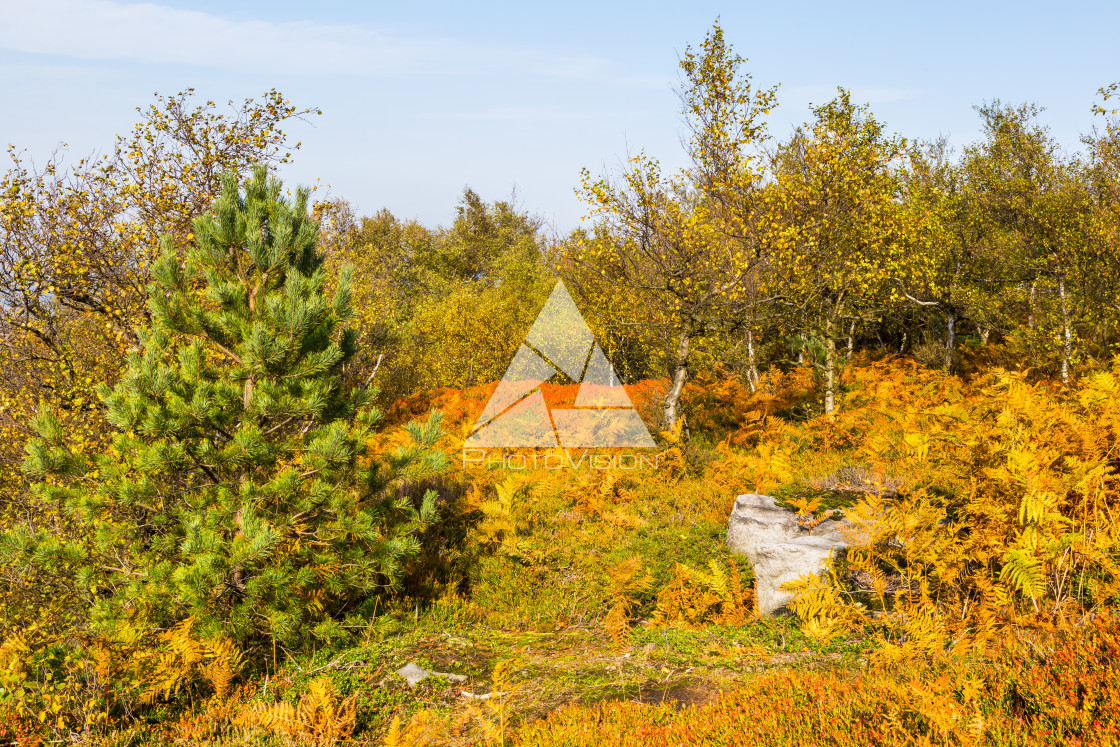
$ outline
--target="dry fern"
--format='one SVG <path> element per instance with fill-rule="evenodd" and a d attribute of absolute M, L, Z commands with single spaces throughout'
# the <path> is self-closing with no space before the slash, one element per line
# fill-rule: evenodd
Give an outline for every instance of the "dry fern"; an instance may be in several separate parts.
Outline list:
<path fill-rule="evenodd" d="M 356 725 L 356 704 L 354 696 L 340 701 L 329 677 L 323 676 L 309 683 L 308 693 L 301 697 L 297 704 L 281 703 L 258 705 L 244 709 L 235 719 L 236 725 L 248 728 L 260 728 L 285 736 L 313 742 L 320 745 L 336 743 L 351 736 Z"/>
<path fill-rule="evenodd" d="M 220 701 L 226 699 L 230 692 L 232 682 L 243 666 L 244 662 L 242 653 L 230 639 L 223 638 L 208 643 L 206 654 L 207 661 L 199 665 L 200 674 L 212 687 L 215 699 Z"/>
<path fill-rule="evenodd" d="M 214 698 L 222 701 L 228 696 L 233 681 L 243 666 L 243 656 L 231 640 L 223 638 L 212 641 L 203 641 L 193 637 L 192 630 L 195 619 L 191 616 L 160 635 L 164 648 L 152 657 L 141 656 L 137 664 L 151 666 L 143 679 L 144 687 L 139 702 L 149 703 L 174 697 L 189 687 L 200 678 L 212 687 Z M 110 652 L 103 646 L 98 645 L 94 647 L 96 670 L 108 672 Z"/>
<path fill-rule="evenodd" d="M 153 668 L 148 674 L 143 692 L 140 699 L 140 703 L 151 703 L 161 698 L 172 698 L 191 682 L 196 672 L 197 665 L 204 661 L 205 647 L 203 643 L 192 636 L 194 617 L 189 617 L 159 636 L 165 645 L 165 650 L 157 655 Z"/>
<path fill-rule="evenodd" d="M 622 646 L 629 640 L 631 615 L 635 604 L 634 595 L 647 592 L 652 588 L 653 579 L 648 573 L 642 574 L 642 557 L 633 555 L 608 571 L 611 583 L 611 593 L 612 607 L 604 619 L 603 624 L 617 646 Z"/>
<path fill-rule="evenodd" d="M 783 584 L 781 589 L 794 592 L 788 608 L 801 620 L 802 632 L 819 645 L 825 645 L 836 636 L 863 622 L 865 618 L 863 606 L 850 600 L 843 592 L 834 571 L 830 570 L 826 576 L 811 574 Z"/>
<path fill-rule="evenodd" d="M 741 626 L 753 617 L 753 591 L 749 588 L 744 588 L 738 568 L 732 560 L 726 572 L 714 559 L 709 564 L 710 573 L 705 573 L 678 563 L 669 583 L 659 591 L 654 619 L 658 624 L 697 628 L 709 623 L 731 626 Z"/>
<path fill-rule="evenodd" d="M 477 719 L 484 738 L 487 744 L 504 747 L 509 726 L 509 720 L 513 698 L 523 685 L 514 683 L 513 673 L 521 663 L 521 655 L 524 649 L 519 649 L 514 656 L 499 663 L 495 668 L 491 676 L 491 684 L 492 692 L 479 698 L 477 702 L 468 702 L 467 711 Z"/>
<path fill-rule="evenodd" d="M 444 736 L 444 730 L 430 711 L 422 710 L 413 714 L 408 723 L 402 726 L 400 715 L 395 714 L 381 747 L 427 747 L 441 742 Z"/>

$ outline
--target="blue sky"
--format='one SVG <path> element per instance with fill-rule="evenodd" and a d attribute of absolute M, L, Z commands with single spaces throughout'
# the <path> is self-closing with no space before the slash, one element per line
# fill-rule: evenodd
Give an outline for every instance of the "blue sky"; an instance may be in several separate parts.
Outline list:
<path fill-rule="evenodd" d="M 809 104 L 825 103 L 842 84 L 892 129 L 913 139 L 946 135 L 960 148 L 979 134 L 974 105 L 995 98 L 1014 103 L 1033 100 L 1046 108 L 1042 118 L 1062 145 L 1071 150 L 1098 120 L 1089 112 L 1098 88 L 1120 78 L 1119 3 L 944 3 L 485 2 L 473 3 L 339 2 L 134 2 L 101 0 L 0 0 L 0 137 L 42 161 L 60 141 L 68 143 L 74 158 L 111 145 L 114 133 L 127 132 L 154 92 L 169 94 L 193 86 L 201 99 L 240 100 L 276 87 L 297 105 L 322 107 L 312 126 L 294 123 L 288 133 L 304 145 L 283 175 L 290 183 L 313 183 L 318 177 L 365 215 L 387 206 L 396 216 L 447 225 L 464 185 L 490 200 L 508 198 L 515 186 L 520 204 L 564 232 L 577 226 L 585 210 L 574 193 L 582 166 L 597 173 L 618 168 L 627 151 L 645 150 L 669 169 L 683 165 L 680 141 L 683 130 L 676 93 L 677 61 L 688 45 L 697 46 L 717 17 L 758 84 L 782 84 L 769 127 L 780 138 L 809 116 Z"/>

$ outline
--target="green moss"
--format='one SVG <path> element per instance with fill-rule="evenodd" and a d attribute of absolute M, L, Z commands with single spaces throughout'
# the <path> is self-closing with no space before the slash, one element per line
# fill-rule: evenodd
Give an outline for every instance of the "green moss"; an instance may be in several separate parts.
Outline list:
<path fill-rule="evenodd" d="M 797 510 L 794 502 L 802 500 L 812 501 L 820 498 L 820 503 L 817 513 L 828 511 L 842 511 L 860 501 L 866 495 L 865 491 L 859 490 L 836 488 L 816 488 L 799 482 L 782 485 L 772 491 L 773 496 L 779 506 L 792 510 Z M 840 518 L 839 514 L 833 514 L 834 518 Z"/>

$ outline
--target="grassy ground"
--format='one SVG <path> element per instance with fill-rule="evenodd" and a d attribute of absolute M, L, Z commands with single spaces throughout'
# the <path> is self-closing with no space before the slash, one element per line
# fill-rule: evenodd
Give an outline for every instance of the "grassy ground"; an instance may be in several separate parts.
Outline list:
<path fill-rule="evenodd" d="M 735 496 L 702 476 L 682 477 L 672 471 L 618 479 L 609 473 L 554 477 L 491 469 L 476 476 L 459 509 L 472 517 L 471 544 L 459 550 L 463 576 L 445 580 L 443 592 L 436 598 L 401 600 L 348 640 L 284 662 L 266 687 L 260 679 L 245 689 L 243 709 L 280 700 L 296 703 L 314 681 L 329 678 L 338 699 L 355 698 L 357 738 L 379 745 L 396 717 L 405 722 L 422 711 L 434 743 L 471 744 L 485 736 L 486 722 L 504 718 L 509 732 L 564 705 L 621 701 L 678 706 L 704 705 L 765 671 L 856 665 L 864 655 L 859 639 L 839 640 L 821 649 L 805 638 L 792 618 L 761 620 L 748 614 L 741 625 L 693 624 L 669 620 L 658 609 L 658 594 L 670 584 L 681 564 L 692 569 L 732 568 L 734 560 L 725 549 L 726 517 Z M 228 707 L 199 703 L 193 717 L 163 723 L 161 740 L 272 741 L 266 730 L 255 732 L 218 727 Z M 411 661 L 431 671 L 465 675 L 467 681 L 454 684 L 434 676 L 411 688 L 395 671 Z M 612 570 L 628 563 L 636 565 L 641 587 L 619 596 L 612 585 Z M 621 596 L 628 603 L 623 635 L 608 631 L 607 618 Z M 494 693 L 512 692 L 496 714 Z M 498 485 L 515 499 L 500 506 Z M 742 583 L 750 583 L 749 568 L 740 560 Z"/>

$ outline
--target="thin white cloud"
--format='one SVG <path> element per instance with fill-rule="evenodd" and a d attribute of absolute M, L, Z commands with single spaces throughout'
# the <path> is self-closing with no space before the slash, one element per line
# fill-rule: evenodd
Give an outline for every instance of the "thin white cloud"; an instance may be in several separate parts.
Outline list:
<path fill-rule="evenodd" d="M 213 67 L 239 71 L 371 76 L 417 73 L 458 74 L 508 70 L 512 65 L 521 71 L 551 76 L 582 77 L 602 73 L 607 64 L 603 58 L 589 55 L 563 56 L 517 45 L 498 47 L 466 43 L 450 39 L 417 39 L 390 35 L 366 26 L 352 26 L 304 21 L 235 20 L 208 13 L 149 3 L 135 4 L 105 0 L 0 0 L 0 49 L 94 60 L 127 60 L 156 64 L 178 64 Z"/>

